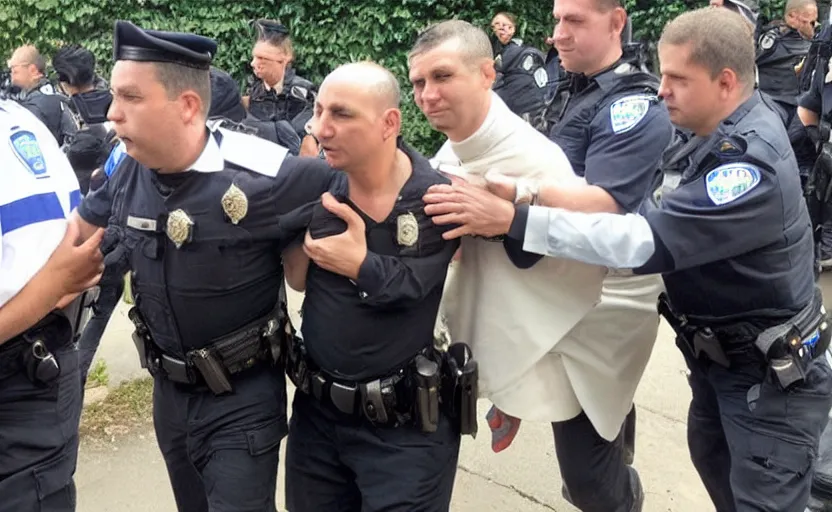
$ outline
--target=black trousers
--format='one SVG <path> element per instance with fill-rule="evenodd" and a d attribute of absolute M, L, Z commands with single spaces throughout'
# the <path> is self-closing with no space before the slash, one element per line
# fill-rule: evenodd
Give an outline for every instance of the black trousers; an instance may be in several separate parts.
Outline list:
<path fill-rule="evenodd" d="M 301 392 L 296 391 L 286 454 L 286 481 L 287 509 L 291 512 L 394 512 L 398 511 L 443 512 L 449 509 L 459 452 L 460 436 L 442 414 L 437 432 L 426 434 L 413 425 L 395 428 L 377 428 L 361 418 L 345 415 L 326 403 L 321 403 Z"/>
<path fill-rule="evenodd" d="M 62 369 L 57 380 L 46 386 L 33 384 L 22 370 L 0 381 L 0 512 L 74 512 L 76 504 L 76 493 L 73 477 L 77 461 L 78 443 L 78 429 L 82 405 L 80 380 L 78 368 L 78 354 L 73 345 L 53 353 Z M 0 349 L 0 359 L 5 356 Z"/>
<path fill-rule="evenodd" d="M 634 407 L 626 418 L 620 434 L 611 442 L 600 436 L 584 412 L 568 421 L 552 423 L 556 452 L 564 485 L 565 494 L 569 501 L 583 512 L 631 512 L 641 492 L 640 482 L 634 469 L 627 465 L 632 459 L 634 440 L 636 415 Z"/>
<path fill-rule="evenodd" d="M 233 377 L 234 393 L 217 397 L 206 388 L 189 388 L 157 377 L 154 386 L 154 422 L 158 443 L 166 463 L 177 506 L 180 512 L 267 512 L 276 510 L 275 499 L 280 443 L 287 433 L 285 376 L 280 369 L 263 365 Z"/>
<path fill-rule="evenodd" d="M 718 512 L 803 512 L 808 502 L 820 435 L 826 424 L 832 400 L 832 372 L 825 356 L 818 357 L 811 365 L 804 383 L 784 393 L 767 373 L 766 366 L 754 347 L 750 345 L 744 352 L 732 354 L 730 370 L 704 360 L 693 360 L 685 353 L 691 374 L 689 380 L 693 395 L 688 417 L 688 442 L 692 460 Z"/>

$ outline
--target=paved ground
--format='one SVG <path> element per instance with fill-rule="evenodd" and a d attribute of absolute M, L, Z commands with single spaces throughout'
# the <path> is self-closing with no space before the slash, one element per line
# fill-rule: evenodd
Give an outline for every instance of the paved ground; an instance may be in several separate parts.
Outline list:
<path fill-rule="evenodd" d="M 645 512 L 701 512 L 713 509 L 688 457 L 684 422 L 690 394 L 684 375 L 684 364 L 672 341 L 671 332 L 663 323 L 651 361 L 636 398 L 638 413 L 637 449 L 635 466 L 639 469 L 647 494 Z M 550 428 L 544 424 L 524 423 L 514 444 L 506 451 L 498 455 L 491 452 L 489 431 L 482 421 L 480 435 L 476 440 L 466 437 L 463 442 L 452 510 L 462 512 L 534 512 L 575 510 L 560 498 L 560 482 L 554 456 Z M 151 430 L 131 436 L 112 446 L 82 446 L 76 479 L 80 512 L 176 511 L 164 467 Z M 112 386 L 124 379 L 142 375 L 130 337 L 130 325 L 124 308 L 118 310 L 105 336 L 99 355 L 107 361 Z M 823 284 L 828 293 L 832 293 L 832 278 L 825 278 Z M 481 417 L 485 414 L 489 404 L 482 402 L 480 406 Z M 281 503 L 283 492 L 281 488 L 278 493 Z"/>

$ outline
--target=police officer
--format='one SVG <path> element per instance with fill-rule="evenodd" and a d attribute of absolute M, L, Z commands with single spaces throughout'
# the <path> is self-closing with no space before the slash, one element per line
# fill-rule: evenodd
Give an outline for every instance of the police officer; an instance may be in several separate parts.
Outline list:
<path fill-rule="evenodd" d="M 823 355 L 830 341 L 825 314 L 813 280 L 811 227 L 802 197 L 796 165 L 782 122 L 763 102 L 754 88 L 754 44 L 741 17 L 707 8 L 683 14 L 667 25 L 658 45 L 663 76 L 661 91 L 673 121 L 695 135 L 682 147 L 669 147 L 664 167 L 682 171 L 665 175 L 660 193 L 644 202 L 639 215 L 585 214 L 533 205 L 516 207 L 474 187 L 436 188 L 425 200 L 443 203 L 428 213 L 447 214 L 437 222 L 453 221 L 465 226 L 446 235 L 507 233 L 522 242 L 526 251 L 633 270 L 637 273 L 662 273 L 667 291 L 659 300 L 660 311 L 677 332 L 677 342 L 687 361 L 693 397 L 688 418 L 688 436 L 692 459 L 717 510 L 758 511 L 801 511 L 808 502 L 815 451 L 832 402 L 832 370 Z M 539 189 L 538 205 L 548 205 L 547 187 Z M 513 187 L 498 191 L 504 197 L 514 192 Z"/>
<path fill-rule="evenodd" d="M 285 244 L 278 227 L 279 215 L 317 198 L 328 186 L 335 173 L 321 160 L 286 157 L 286 149 L 256 137 L 206 125 L 210 94 L 210 62 L 217 49 L 215 41 L 196 35 L 144 30 L 121 20 L 115 24 L 112 87 L 114 98 L 108 115 L 127 152 L 108 181 L 85 198 L 78 210 L 85 233 L 93 225 L 110 227 L 104 246 L 110 261 L 127 261 L 131 270 L 131 286 L 136 306 L 128 313 L 136 328 L 134 339 L 142 362 L 154 377 L 154 416 L 157 439 L 168 469 L 179 511 L 274 511 L 279 444 L 287 432 L 285 379 L 282 368 L 278 294 L 283 278 L 280 254 Z"/>
<path fill-rule="evenodd" d="M 312 139 L 304 128 L 313 114 L 316 86 L 311 82 L 296 75 L 295 70 L 289 67 L 294 58 L 294 50 L 288 29 L 277 21 L 261 19 L 255 22 L 257 37 L 252 53 L 251 65 L 256 77 L 250 86 L 248 95 L 243 99 L 250 115 L 261 121 L 288 121 L 303 142 L 311 144 Z"/>
<path fill-rule="evenodd" d="M 808 52 L 814 34 L 818 16 L 816 0 L 790 0 L 786 3 L 784 20 L 778 20 L 764 27 L 757 43 L 757 58 L 759 89 L 778 101 L 795 108 L 797 104 L 797 97 L 800 93 L 797 70 Z"/>
<path fill-rule="evenodd" d="M 107 123 L 106 114 L 112 99 L 108 84 L 95 74 L 95 58 L 91 51 L 77 45 L 68 45 L 59 49 L 53 57 L 52 65 L 58 76 L 60 87 L 70 99 L 71 110 L 75 116 L 78 130 L 68 143 L 66 152 L 79 180 L 82 194 L 88 193 L 91 173 L 103 164 L 110 152 L 114 135 Z"/>
<path fill-rule="evenodd" d="M 503 100 L 512 112 L 530 122 L 538 118 L 544 106 L 549 83 L 546 65 L 546 57 L 540 50 L 523 44 L 522 40 L 514 38 L 516 22 L 515 16 L 506 12 L 496 14 L 492 22 L 493 35 L 492 40 L 495 58 L 494 64 L 497 75 L 492 88 Z"/>
<path fill-rule="evenodd" d="M 584 177 L 589 187 L 560 189 L 555 205 L 581 211 L 621 213 L 636 211 L 655 179 L 663 151 L 671 141 L 673 130 L 667 110 L 657 97 L 659 80 L 645 71 L 638 45 L 630 44 L 628 17 L 620 2 L 603 0 L 557 0 L 552 16 L 558 21 L 552 36 L 562 64 L 568 74 L 553 102 L 547 106 L 548 137 L 562 147 L 577 175 Z M 609 440 L 600 437 L 584 415 L 554 427 L 561 440 L 558 450 L 566 491 L 571 501 L 584 510 L 612 510 L 631 501 L 629 487 L 620 483 L 637 477 L 634 469 L 625 469 L 624 462 L 632 462 L 634 454 L 635 409 L 627 417 L 620 439 Z M 637 376 L 643 372 L 657 334 L 658 318 L 653 306 L 662 285 L 657 277 L 622 276 L 620 272 L 611 272 L 606 280 L 601 304 L 585 319 L 596 343 L 607 340 L 615 347 L 628 346 L 631 353 L 641 353 Z M 607 466 L 585 463 L 588 459 L 582 455 L 594 442 L 604 447 Z M 582 447 L 568 440 L 576 437 L 570 430 L 591 432 L 580 438 L 591 444 Z M 599 17 L 608 21 L 587 27 L 576 20 Z M 606 479 L 620 484 L 612 485 L 599 483 Z M 596 488 L 608 489 L 607 497 Z M 597 485 L 581 485 L 593 481 Z M 635 393 L 636 376 L 632 389 Z"/>
<path fill-rule="evenodd" d="M 21 89 L 18 100 L 45 123 L 61 147 L 70 141 L 77 128 L 70 112 L 61 96 L 57 94 L 53 86 L 45 76 L 46 64 L 44 59 L 33 45 L 25 45 L 16 49 L 8 62 L 8 66 L 11 71 L 11 83 Z"/>
<path fill-rule="evenodd" d="M 459 242 L 442 240 L 443 228 L 433 225 L 423 211 L 422 195 L 431 185 L 449 182 L 431 168 L 427 160 L 400 140 L 399 84 L 390 72 L 374 63 L 355 63 L 339 67 L 324 80 L 317 101 L 313 131 L 323 147 L 329 164 L 344 171 L 322 200 L 296 213 L 301 226 L 309 225 L 302 249 L 308 257 L 287 265 L 287 276 L 292 287 L 306 290 L 301 335 L 289 357 L 289 375 L 297 385 L 286 456 L 287 507 L 290 512 L 419 510 L 448 511 L 460 444 L 460 428 L 454 424 L 450 400 L 439 403 L 440 393 L 453 388 L 441 385 L 443 357 L 433 349 L 433 329 L 449 264 Z M 285 228 L 299 221 L 289 221 L 290 214 L 281 221 Z M 466 404 L 475 411 L 475 397 Z"/>
<path fill-rule="evenodd" d="M 77 181 L 68 163 L 47 128 L 26 109 L 8 100 L 0 102 L 0 130 L 6 142 L 0 149 L 3 171 L 0 175 L 0 433 L 0 512 L 73 512 L 75 508 L 75 490 L 73 480 L 78 450 L 78 425 L 81 409 L 78 357 L 72 345 L 78 302 L 77 294 L 95 285 L 100 275 L 102 256 L 99 246 L 104 231 L 99 231 L 83 244 L 77 245 L 78 225 L 66 223 L 67 218 L 80 199 Z"/>

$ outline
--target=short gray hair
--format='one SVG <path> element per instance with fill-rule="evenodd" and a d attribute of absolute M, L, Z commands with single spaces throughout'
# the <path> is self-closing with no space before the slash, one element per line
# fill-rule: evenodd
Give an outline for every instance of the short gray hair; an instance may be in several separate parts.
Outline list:
<path fill-rule="evenodd" d="M 207 69 L 199 69 L 168 62 L 153 62 L 157 77 L 167 93 L 169 99 L 175 99 L 185 91 L 190 90 L 195 91 L 202 101 L 202 115 L 207 117 L 210 108 L 211 100 L 211 90 L 210 71 Z"/>
<path fill-rule="evenodd" d="M 659 45 L 690 45 L 691 52 L 690 59 L 693 63 L 703 66 L 710 72 L 711 78 L 715 78 L 726 68 L 734 71 L 740 82 L 751 88 L 755 82 L 755 48 L 752 29 L 742 15 L 729 10 L 706 7 L 681 14 L 666 25 L 659 41 Z"/>
<path fill-rule="evenodd" d="M 408 60 L 432 50 L 450 41 L 459 41 L 460 49 L 470 60 L 472 64 L 476 65 L 478 59 L 493 59 L 493 52 L 491 43 L 485 31 L 465 21 L 459 20 L 448 20 L 431 26 L 419 34 L 415 43 L 408 55 Z"/>
<path fill-rule="evenodd" d="M 816 0 L 788 0 L 785 5 L 784 12 L 787 14 L 793 11 L 803 10 L 808 7 L 813 6 L 817 9 L 817 4 Z"/>

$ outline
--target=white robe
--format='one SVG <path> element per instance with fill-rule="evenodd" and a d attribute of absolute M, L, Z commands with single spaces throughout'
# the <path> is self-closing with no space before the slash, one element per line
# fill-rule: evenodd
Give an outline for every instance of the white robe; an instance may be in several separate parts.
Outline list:
<path fill-rule="evenodd" d="M 661 289 L 660 276 L 610 277 L 603 281 L 608 269 L 571 260 L 545 257 L 528 270 L 517 269 L 509 260 L 501 243 L 470 237 L 463 238 L 461 261 L 451 269 L 442 308 L 451 339 L 469 343 L 479 364 L 481 397 L 487 398 L 507 414 L 526 420 L 550 422 L 570 420 L 584 410 L 600 434 L 609 441 L 615 438 L 632 403 L 634 393 L 651 353 L 658 326 L 656 299 Z M 482 126 L 469 138 L 459 143 L 446 143 L 434 160 L 463 166 L 467 172 L 481 176 L 493 168 L 506 175 L 566 185 L 580 183 L 562 149 L 509 110 L 496 94 L 492 94 L 491 109 Z M 601 302 L 602 281 L 605 293 Z"/>

